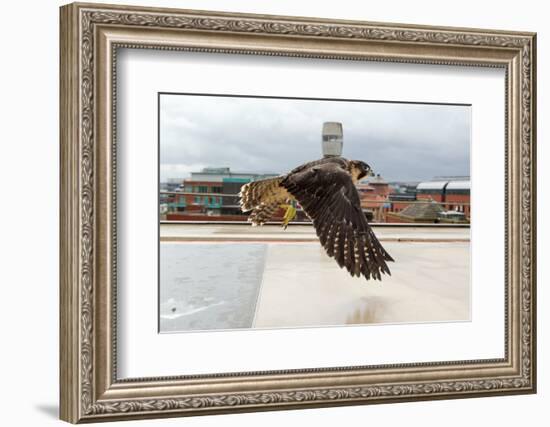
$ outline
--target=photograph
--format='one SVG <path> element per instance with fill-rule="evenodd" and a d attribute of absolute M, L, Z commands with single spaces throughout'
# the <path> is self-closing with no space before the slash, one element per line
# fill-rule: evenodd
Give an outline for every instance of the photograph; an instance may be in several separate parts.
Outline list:
<path fill-rule="evenodd" d="M 414 402 L 537 393 L 537 216 L 537 36 L 534 25 L 511 25 L 499 16 L 455 12 L 452 18 L 422 14 L 397 16 L 395 7 L 383 14 L 294 9 L 294 16 L 276 9 L 239 10 L 224 6 L 223 11 L 144 6 L 75 3 L 63 6 L 53 20 L 59 25 L 59 85 L 42 85 L 59 90 L 59 236 L 59 264 L 59 282 L 58 303 L 41 305 L 58 307 L 59 356 L 45 372 L 58 372 L 59 419 L 72 423 L 99 422 L 271 411 L 395 403 Z"/>
<path fill-rule="evenodd" d="M 471 317 L 470 247 L 470 185 L 471 104 L 404 102 L 358 99 L 299 98 L 229 94 L 176 93 L 160 92 L 158 96 L 159 204 L 159 238 L 158 305 L 160 334 L 220 330 L 293 328 L 431 322 L 468 322 Z"/>

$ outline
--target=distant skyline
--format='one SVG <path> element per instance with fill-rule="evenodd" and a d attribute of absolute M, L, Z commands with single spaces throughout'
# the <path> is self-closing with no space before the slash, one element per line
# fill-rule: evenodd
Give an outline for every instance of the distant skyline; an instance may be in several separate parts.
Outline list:
<path fill-rule="evenodd" d="M 230 167 L 232 172 L 284 173 L 305 162 L 322 157 L 321 146 L 322 123 L 326 121 L 342 122 L 344 136 L 343 157 L 363 160 L 387 181 L 422 181 L 438 176 L 464 176 L 470 174 L 470 154 L 471 112 L 469 106 L 392 103 L 228 97 L 162 94 L 160 100 L 160 178 L 163 183 L 170 178 L 186 178 L 206 167 Z"/>

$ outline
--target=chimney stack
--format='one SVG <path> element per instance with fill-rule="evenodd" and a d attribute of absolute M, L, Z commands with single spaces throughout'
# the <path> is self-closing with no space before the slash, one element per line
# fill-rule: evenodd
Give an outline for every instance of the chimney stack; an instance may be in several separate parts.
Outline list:
<path fill-rule="evenodd" d="M 342 124 L 338 122 L 323 122 L 322 139 L 322 151 L 324 157 L 339 157 L 342 155 L 343 143 L 343 131 Z"/>

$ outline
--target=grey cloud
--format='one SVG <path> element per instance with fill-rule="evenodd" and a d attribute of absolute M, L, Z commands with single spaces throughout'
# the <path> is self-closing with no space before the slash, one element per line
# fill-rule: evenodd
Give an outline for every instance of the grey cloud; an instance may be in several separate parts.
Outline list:
<path fill-rule="evenodd" d="M 160 149 L 161 179 L 187 176 L 195 167 L 214 166 L 229 166 L 232 170 L 283 173 L 304 162 L 321 157 L 321 130 L 323 121 L 341 121 L 344 129 L 344 157 L 364 160 L 388 180 L 424 180 L 439 175 L 468 175 L 470 151 L 470 108 L 462 106 L 302 100 L 178 95 L 161 95 Z"/>

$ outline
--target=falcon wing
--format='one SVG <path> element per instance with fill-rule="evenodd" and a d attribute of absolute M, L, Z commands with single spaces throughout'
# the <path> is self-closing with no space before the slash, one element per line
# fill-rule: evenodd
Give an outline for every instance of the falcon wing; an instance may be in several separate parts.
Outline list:
<path fill-rule="evenodd" d="M 321 244 L 325 249 L 328 255 L 335 258 L 340 267 L 345 267 L 352 276 L 358 276 L 363 275 L 367 280 L 371 278 L 381 280 L 381 273 L 391 274 L 386 262 L 394 260 L 383 248 L 369 225 L 361 208 L 359 195 L 348 172 L 338 164 L 330 163 L 322 165 L 316 165 L 296 173 L 289 174 L 281 183 L 298 201 L 306 213 L 312 220 Z"/>

